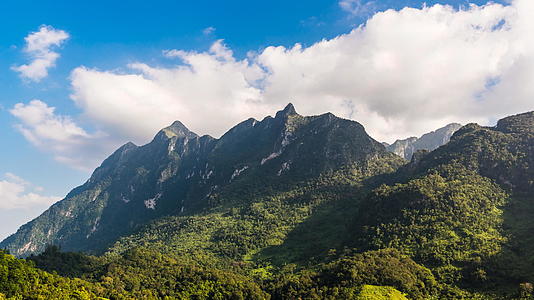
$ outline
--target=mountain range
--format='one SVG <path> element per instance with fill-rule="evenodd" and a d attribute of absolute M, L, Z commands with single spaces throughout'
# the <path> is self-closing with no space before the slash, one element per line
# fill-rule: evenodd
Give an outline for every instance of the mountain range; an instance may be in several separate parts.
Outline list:
<path fill-rule="evenodd" d="M 249 119 L 238 124 L 218 139 L 193 133 L 178 121 L 163 129 L 146 145 L 125 144 L 104 161 L 84 184 L 0 243 L 0 247 L 19 257 L 27 257 L 34 264 L 18 268 L 37 278 L 56 272 L 54 281 L 78 292 L 80 283 L 89 297 L 123 298 L 280 299 L 514 299 L 531 296 L 534 279 L 534 240 L 530 234 L 534 228 L 533 194 L 534 190 L 534 112 L 504 118 L 494 127 L 452 124 L 422 136 L 384 145 L 370 137 L 361 124 L 329 114 L 301 117 L 290 104 L 274 116 L 261 120 Z M 15 295 L 16 283 L 3 290 L 0 283 L 0 293 Z M 39 295 L 44 288 L 34 283 L 31 295 Z M 13 258 L 3 258 L 5 262 L 13 264 Z M 82 283 L 67 278 L 81 278 Z"/>
<path fill-rule="evenodd" d="M 243 177 L 269 179 L 279 183 L 303 180 L 351 166 L 361 167 L 375 161 L 391 160 L 400 165 L 402 160 L 387 152 L 381 144 L 367 135 L 359 123 L 338 118 L 331 114 L 312 117 L 304 117 L 298 114 L 290 103 L 284 110 L 278 112 L 275 117 L 267 117 L 261 121 L 249 119 L 232 128 L 219 139 L 195 134 L 178 121 L 160 131 L 151 142 L 143 146 L 128 143 L 119 148 L 97 168 L 86 183 L 70 192 L 64 199 L 54 205 L 42 215 L 24 226 L 14 235 L 2 242 L 0 246 L 19 256 L 24 256 L 41 251 L 49 244 L 56 244 L 69 251 L 87 251 L 97 253 L 105 249 L 118 238 L 134 231 L 149 221 L 170 215 L 190 215 L 195 214 L 210 206 L 220 193 L 241 182 Z"/>
<path fill-rule="evenodd" d="M 433 131 L 425 134 L 420 137 L 421 138 L 413 137 L 401 140 L 397 140 L 391 145 L 385 143 L 386 149 L 410 161 L 414 153 L 420 150 L 432 151 L 447 143 L 455 132 L 463 126 L 455 122 Z"/>

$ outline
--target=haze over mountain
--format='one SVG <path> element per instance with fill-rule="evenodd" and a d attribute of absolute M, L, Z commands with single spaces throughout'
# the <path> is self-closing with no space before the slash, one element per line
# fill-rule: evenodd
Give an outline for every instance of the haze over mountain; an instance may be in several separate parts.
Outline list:
<path fill-rule="evenodd" d="M 387 150 L 405 158 L 408 162 L 412 158 L 413 154 L 419 150 L 424 150 L 431 151 L 447 143 L 450 139 L 450 138 L 462 125 L 456 123 L 452 123 L 434 131 L 424 134 L 420 138 L 414 137 L 395 141 L 392 145 L 385 144 Z"/>

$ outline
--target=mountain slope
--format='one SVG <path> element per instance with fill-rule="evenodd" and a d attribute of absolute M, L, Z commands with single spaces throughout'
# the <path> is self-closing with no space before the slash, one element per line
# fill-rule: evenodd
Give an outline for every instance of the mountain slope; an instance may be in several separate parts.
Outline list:
<path fill-rule="evenodd" d="M 534 187 L 534 112 L 503 118 L 492 128 L 471 124 L 464 126 L 453 135 L 449 143 L 429 153 L 418 153 L 411 163 L 399 169 L 393 176 L 394 180 L 370 193 L 361 203 L 353 231 L 355 235 L 355 245 L 361 249 L 377 249 L 393 247 L 412 257 L 415 261 L 430 268 L 440 282 L 475 289 L 487 289 L 499 295 L 486 298 L 509 297 L 521 283 L 534 281 L 533 267 L 534 241 L 531 234 L 534 229 L 534 212 L 532 208 Z"/>
<path fill-rule="evenodd" d="M 203 161 L 198 161 L 211 149 L 214 139 L 208 136 L 200 137 L 188 131 L 182 124 L 178 122 L 158 133 L 151 143 L 141 147 L 128 143 L 120 148 L 108 158 L 95 171 L 86 183 L 70 192 L 65 199 L 55 204 L 38 218 L 20 228 L 18 232 L 5 240 L 1 245 L 17 255 L 25 255 L 39 251 L 47 244 L 58 244 L 66 249 L 81 250 L 97 249 L 103 247 L 115 238 L 150 220 L 169 213 L 178 213 L 181 207 L 189 204 L 188 199 L 202 194 L 207 190 L 206 183 L 199 180 L 190 185 L 187 179 L 187 170 L 191 168 L 204 168 Z M 165 195 L 160 191 L 168 191 Z"/>
<path fill-rule="evenodd" d="M 178 122 L 160 131 L 150 143 L 139 147 L 130 143 L 124 145 L 103 162 L 86 183 L 70 192 L 65 199 L 55 204 L 38 218 L 23 226 L 16 233 L 0 243 L 0 248 L 5 248 L 20 257 L 42 251 L 47 244 L 56 244 L 67 250 L 100 253 L 119 238 L 131 234 L 151 221 L 166 216 L 178 216 L 195 215 L 207 209 L 233 201 L 238 196 L 258 194 L 266 195 L 266 191 L 290 189 L 298 182 L 306 182 L 323 174 L 329 174 L 342 168 L 356 170 L 364 177 L 377 170 L 367 170 L 372 161 L 390 161 L 380 165 L 381 171 L 390 170 L 402 164 L 402 160 L 386 151 L 384 147 L 366 134 L 364 128 L 356 122 L 338 118 L 331 114 L 308 117 L 298 115 L 291 103 L 283 110 L 278 112 L 274 118 L 268 116 L 260 122 L 253 119 L 246 120 L 231 129 L 219 139 L 206 136 L 200 137 Z"/>
<path fill-rule="evenodd" d="M 412 137 L 402 140 L 398 140 L 390 145 L 386 145 L 387 150 L 405 158 L 407 160 L 411 160 L 413 154 L 419 150 L 424 150 L 431 151 L 447 143 L 455 132 L 462 127 L 460 124 L 452 123 L 429 133 L 424 134 L 420 138 Z"/>

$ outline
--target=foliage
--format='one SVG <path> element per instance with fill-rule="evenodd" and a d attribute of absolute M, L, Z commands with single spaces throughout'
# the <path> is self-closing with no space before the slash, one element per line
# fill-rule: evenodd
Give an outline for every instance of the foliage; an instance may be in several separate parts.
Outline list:
<path fill-rule="evenodd" d="M 85 274 L 92 272 L 101 264 L 101 259 L 97 258 L 97 257 L 85 255 L 81 253 L 71 252 L 61 252 L 59 247 L 51 245 L 38 255 L 32 255 L 27 259 L 33 262 L 36 267 L 48 272 L 57 272 L 59 275 L 73 278 L 77 277 L 81 277 Z"/>
<path fill-rule="evenodd" d="M 78 279 L 71 279 L 65 278 L 36 269 L 32 263 L 16 258 L 0 250 L 0 300 L 3 297 L 10 299 L 96 299 L 101 292 L 100 286 Z"/>
<path fill-rule="evenodd" d="M 361 290 L 359 295 L 357 295 L 356 300 L 375 300 L 384 299 L 399 300 L 403 300 L 407 299 L 402 293 L 390 287 L 386 287 L 369 285 L 364 285 Z"/>
<path fill-rule="evenodd" d="M 118 240 L 108 252 L 118 254 L 134 247 L 145 247 L 185 257 L 189 257 L 208 265 L 216 263 L 218 267 L 226 267 L 230 264 L 236 263 L 240 264 L 255 261 L 268 261 L 277 265 L 289 263 L 307 264 L 316 257 L 324 256 L 330 249 L 342 247 L 349 232 L 342 231 L 348 228 L 349 220 L 356 210 L 360 196 L 368 192 L 362 187 L 361 180 L 372 175 L 394 170 L 388 163 L 389 159 L 385 158 L 378 162 L 371 160 L 363 166 L 351 166 L 316 178 L 289 184 L 267 178 L 260 180 L 254 177 L 248 178 L 221 190 L 212 200 L 214 204 L 203 212 L 190 216 L 175 216 L 159 219 L 135 233 Z"/>
<path fill-rule="evenodd" d="M 106 264 L 106 270 L 100 279 L 102 286 L 109 291 L 111 298 L 120 298 L 123 294 L 137 299 L 146 297 L 180 299 L 267 299 L 268 295 L 261 290 L 259 286 L 248 278 L 232 272 L 206 268 L 192 264 L 182 264 L 172 257 L 163 255 L 157 252 L 140 249 L 133 249 L 124 253 L 121 257 Z"/>
<path fill-rule="evenodd" d="M 483 281 L 487 279 L 488 261 L 500 252 L 506 239 L 502 231 L 502 207 L 507 199 L 506 194 L 496 185 L 489 180 L 456 165 L 441 168 L 440 172 L 434 171 L 423 177 L 412 180 L 405 184 L 399 184 L 392 186 L 383 186 L 373 191 L 361 205 L 358 219 L 360 246 L 371 248 L 395 248 L 412 257 L 418 262 L 432 268 L 441 282 L 452 283 L 459 281 Z"/>
<path fill-rule="evenodd" d="M 274 299 L 284 299 L 311 298 L 315 299 L 328 298 L 336 299 L 353 298 L 357 295 L 361 287 L 365 285 L 391 286 L 401 291 L 408 293 L 412 298 L 423 299 L 427 298 L 436 291 L 437 284 L 430 270 L 417 264 L 412 260 L 394 249 L 383 249 L 383 250 L 345 255 L 329 263 L 323 263 L 315 270 L 305 269 L 293 274 L 291 269 L 283 269 L 281 273 L 276 279 L 269 283 L 271 292 Z"/>

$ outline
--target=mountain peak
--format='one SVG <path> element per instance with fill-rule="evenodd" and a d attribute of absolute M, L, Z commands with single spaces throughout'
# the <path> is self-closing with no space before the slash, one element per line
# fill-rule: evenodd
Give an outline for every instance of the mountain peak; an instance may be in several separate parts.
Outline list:
<path fill-rule="evenodd" d="M 285 117 L 292 115 L 298 115 L 292 103 L 288 103 L 284 109 L 276 113 L 276 118 L 280 118 Z"/>
<path fill-rule="evenodd" d="M 416 137 L 412 137 L 402 140 L 396 140 L 393 144 L 386 146 L 387 150 L 405 158 L 407 160 L 411 160 L 413 155 L 419 150 L 424 150 L 431 151 L 449 142 L 450 139 L 453 134 L 463 126 L 457 123 L 450 123 L 450 124 L 431 132 L 425 134 L 418 138 Z"/>
<path fill-rule="evenodd" d="M 183 123 L 177 120 L 178 121 L 174 121 L 170 126 L 166 127 L 166 129 L 177 131 L 175 130 L 186 131 L 188 132 L 189 130 Z"/>
<path fill-rule="evenodd" d="M 135 148 L 139 147 L 132 142 L 130 141 L 126 143 L 120 147 L 119 147 L 118 151 L 121 150 L 123 151 L 126 150 L 132 149 Z"/>
<path fill-rule="evenodd" d="M 176 136 L 180 137 L 184 137 L 188 136 L 189 137 L 194 136 L 198 136 L 197 135 L 189 130 L 184 124 L 179 121 L 174 121 L 170 126 L 163 128 L 160 132 L 160 133 L 165 135 L 167 138 L 171 138 Z"/>

